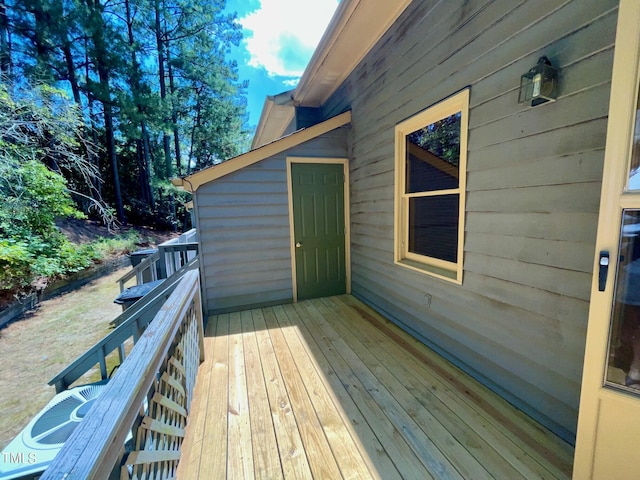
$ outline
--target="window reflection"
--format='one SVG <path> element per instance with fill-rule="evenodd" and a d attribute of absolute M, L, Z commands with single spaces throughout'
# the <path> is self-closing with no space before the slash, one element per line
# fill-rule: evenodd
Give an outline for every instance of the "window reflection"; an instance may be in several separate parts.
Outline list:
<path fill-rule="evenodd" d="M 610 338 L 610 355 L 606 381 L 611 384 L 627 387 L 640 392 L 640 210 L 624 210 L 620 240 L 620 255 L 617 272 Z"/>
<path fill-rule="evenodd" d="M 460 131 L 461 111 L 413 132 L 406 136 L 406 193 L 412 193 L 452 189 L 459 188 Z"/>

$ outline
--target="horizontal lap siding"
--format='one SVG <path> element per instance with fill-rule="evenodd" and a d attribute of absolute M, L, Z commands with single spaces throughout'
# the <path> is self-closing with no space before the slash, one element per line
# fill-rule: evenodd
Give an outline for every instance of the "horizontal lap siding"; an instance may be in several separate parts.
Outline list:
<path fill-rule="evenodd" d="M 263 160 L 255 164 L 205 184 L 196 191 L 197 218 L 201 252 L 201 266 L 207 308 L 210 313 L 242 309 L 251 306 L 290 302 L 293 296 L 291 263 L 286 163 L 286 156 L 319 157 L 346 157 L 346 128 L 339 128 L 274 157 Z"/>
<path fill-rule="evenodd" d="M 596 232 L 617 10 L 617 0 L 561 0 L 520 1 L 506 0 L 443 1 L 415 1 L 324 106 L 326 117 L 352 107 L 351 184 L 352 291 L 408 328 L 569 440 L 575 433 Z M 394 152 L 394 125 L 467 86 L 471 87 L 464 272 L 462 287 L 402 268 L 393 264 Z M 533 108 L 518 104 L 519 77 L 536 63 L 540 55 L 546 55 L 561 69 L 558 101 Z"/>

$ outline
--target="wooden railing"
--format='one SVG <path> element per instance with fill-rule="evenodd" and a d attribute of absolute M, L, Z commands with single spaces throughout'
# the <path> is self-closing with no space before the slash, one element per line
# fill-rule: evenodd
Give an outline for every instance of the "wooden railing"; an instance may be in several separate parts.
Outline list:
<path fill-rule="evenodd" d="M 156 252 L 145 258 L 137 265 L 124 275 L 118 280 L 120 292 L 123 292 L 126 287 L 127 282 L 133 278 L 136 278 L 136 285 L 140 285 L 148 282 L 155 281 L 159 279 L 157 274 L 158 270 L 158 262 L 160 258 L 160 252 Z"/>
<path fill-rule="evenodd" d="M 186 274 L 133 349 L 131 353 L 107 385 L 44 474 L 41 480 L 106 479 L 119 471 L 121 479 L 146 478 L 171 478 L 175 477 L 193 392 L 198 365 L 204 360 L 202 314 L 198 270 L 192 270 Z"/>
<path fill-rule="evenodd" d="M 189 271 L 198 269 L 198 261 L 197 256 L 187 264 L 182 269 L 175 273 L 126 310 L 111 322 L 115 329 L 48 382 L 53 385 L 58 393 L 65 390 L 90 370 L 99 365 L 102 380 L 108 379 L 107 357 L 117 349 L 120 365 L 125 361 L 125 343 L 130 342 L 136 343 L 147 326 L 153 319 L 176 288 L 185 274 Z"/>
<path fill-rule="evenodd" d="M 197 229 L 191 229 L 178 237 L 170 240 L 159 245 L 157 252 L 145 258 L 131 270 L 118 280 L 120 287 L 120 292 L 124 291 L 126 284 L 135 277 L 137 286 L 138 285 L 166 278 L 170 276 L 195 257 L 198 252 L 197 233 Z"/>
<path fill-rule="evenodd" d="M 178 270 L 190 260 L 198 255 L 198 243 L 176 243 L 172 244 L 167 243 L 159 245 L 158 250 L 159 257 L 158 266 L 159 274 L 160 278 L 166 278 Z"/>

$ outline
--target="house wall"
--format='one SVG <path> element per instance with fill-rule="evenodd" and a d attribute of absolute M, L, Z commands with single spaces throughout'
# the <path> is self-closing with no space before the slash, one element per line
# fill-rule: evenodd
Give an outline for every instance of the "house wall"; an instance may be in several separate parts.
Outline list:
<path fill-rule="evenodd" d="M 206 301 L 206 307 L 210 314 L 241 309 L 261 305 L 291 302 L 293 298 L 289 214 L 287 190 L 286 156 L 313 157 L 346 157 L 347 128 L 343 127 L 332 131 L 280 154 L 205 184 L 198 188 L 195 195 L 200 249 L 202 278 Z"/>
<path fill-rule="evenodd" d="M 351 193 L 352 291 L 570 441 L 575 438 L 603 159 L 617 10 L 617 0 L 548 0 L 526 1 L 500 0 L 415 0 L 322 109 L 324 117 L 352 108 L 350 184 Z M 467 86 L 471 86 L 463 285 L 459 286 L 393 264 L 394 220 L 394 125 Z M 561 68 L 559 100 L 533 108 L 518 103 L 519 78 L 544 55 Z"/>

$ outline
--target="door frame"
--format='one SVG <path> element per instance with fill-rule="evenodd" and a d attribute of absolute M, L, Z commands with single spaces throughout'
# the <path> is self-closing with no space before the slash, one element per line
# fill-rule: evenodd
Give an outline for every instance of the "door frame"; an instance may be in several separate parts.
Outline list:
<path fill-rule="evenodd" d="M 625 196 L 624 192 L 629 170 L 636 105 L 638 97 L 638 72 L 640 57 L 640 3 L 636 0 L 621 0 L 619 6 L 611 89 L 600 206 L 594 260 L 590 302 L 576 443 L 573 479 L 592 479 L 597 439 L 598 417 L 602 401 L 607 400 L 622 403 L 633 401 L 628 394 L 604 387 L 606 370 L 611 316 L 616 274 L 616 268 L 610 268 L 604 292 L 598 291 L 599 251 L 610 251 L 610 259 L 618 259 L 622 208 L 640 208 L 640 194 Z M 611 266 L 617 267 L 617 261 L 611 260 Z M 598 448 L 608 448 L 602 444 Z M 636 401 L 640 405 L 640 397 Z"/>
<path fill-rule="evenodd" d="M 349 158 L 315 157 L 288 157 L 286 159 L 288 204 L 289 214 L 291 260 L 292 276 L 293 302 L 298 302 L 296 263 L 295 257 L 295 240 L 293 206 L 292 177 L 291 170 L 293 164 L 297 163 L 316 164 L 342 164 L 344 176 L 344 212 L 345 234 L 345 268 L 346 294 L 351 293 L 350 226 L 350 207 L 349 184 Z"/>

